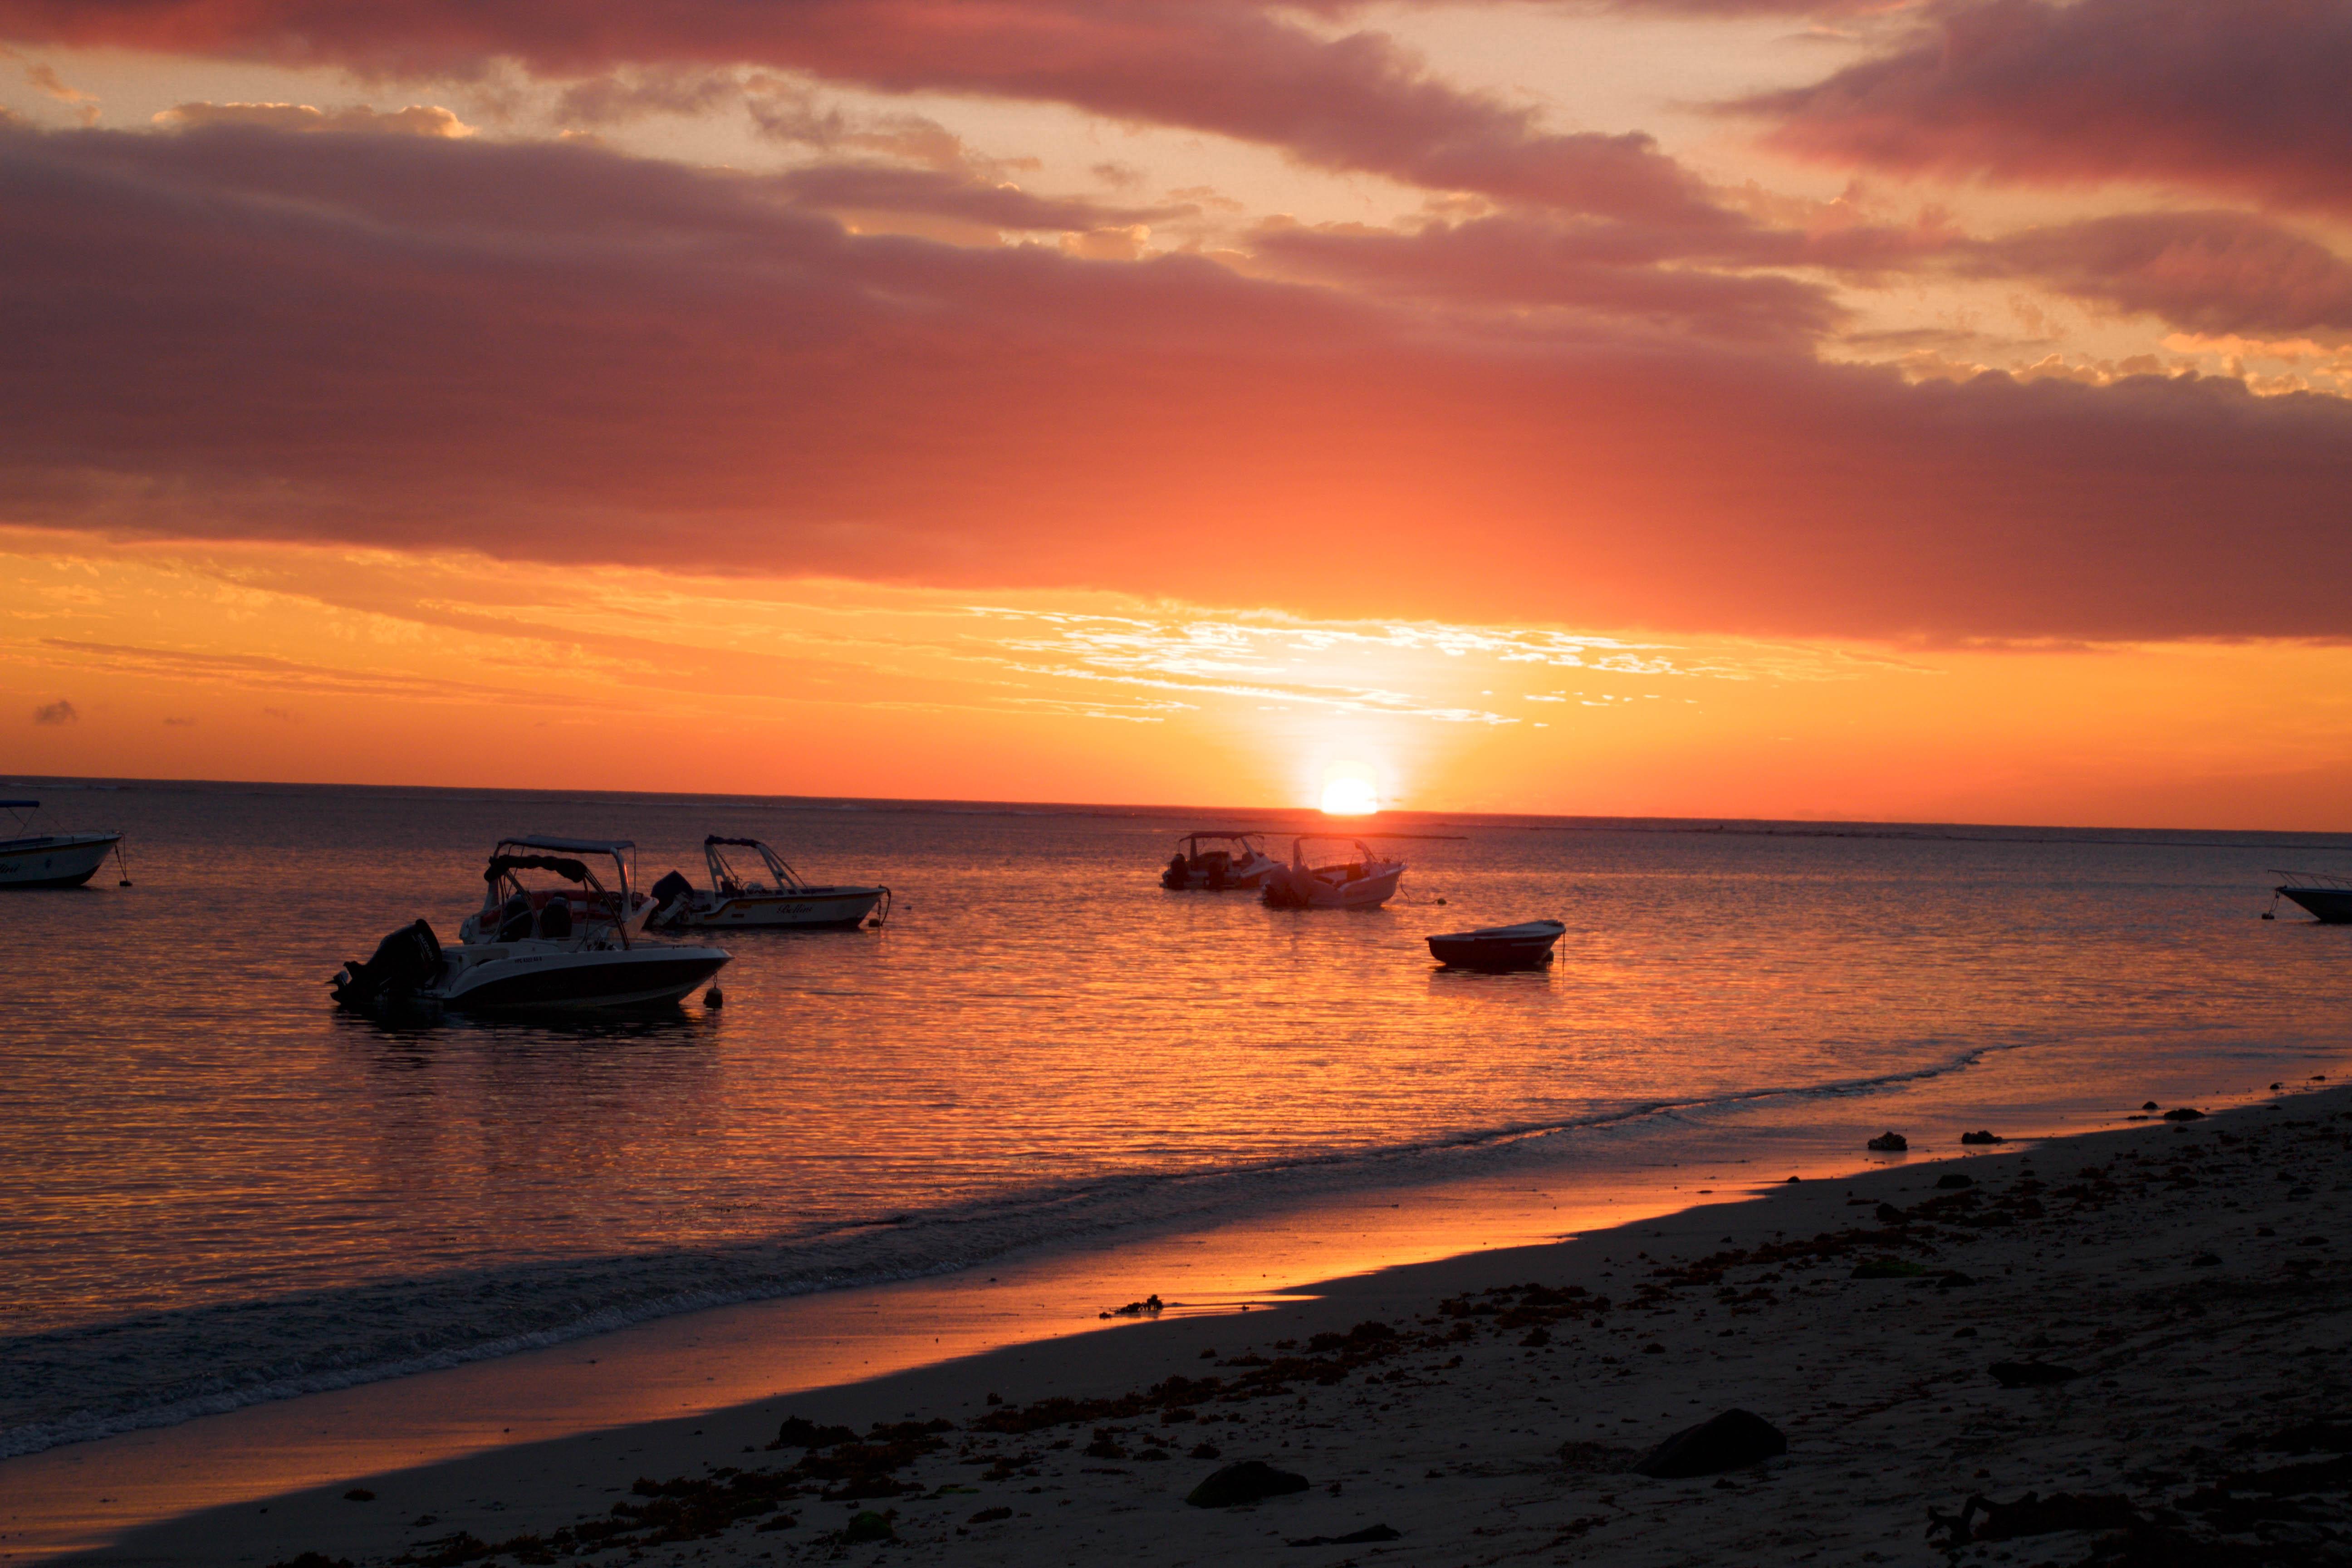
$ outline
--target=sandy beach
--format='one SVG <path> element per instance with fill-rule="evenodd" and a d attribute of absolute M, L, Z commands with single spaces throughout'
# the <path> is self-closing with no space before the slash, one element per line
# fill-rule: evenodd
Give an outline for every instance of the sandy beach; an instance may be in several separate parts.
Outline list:
<path fill-rule="evenodd" d="M 265 1564 L 602 1562 L 1277 1563 L 2294 1563 L 2352 1561 L 2352 1427 L 2342 1423 L 2349 1288 L 2339 1253 L 2352 1173 L 2352 1093 L 2317 1089 L 2242 1110 L 2010 1149 L 1992 1145 L 1948 1160 L 1958 1129 L 1915 1140 L 1908 1162 L 1847 1180 L 1804 1182 L 1570 1241 L 1385 1270 L 1326 1285 L 1310 1302 L 1243 1315 L 1177 1318 L 992 1353 L 782 1401 L 530 1446 L 196 1515 L 139 1532 L 88 1562 Z M 1665 1437 L 1730 1410 L 1753 1412 L 1786 1437 L 1784 1456 L 1691 1479 L 1653 1479 L 1633 1467 Z M 1186 1496 L 1217 1471 L 1253 1459 L 1307 1484 L 1239 1507 L 1188 1506 Z"/>

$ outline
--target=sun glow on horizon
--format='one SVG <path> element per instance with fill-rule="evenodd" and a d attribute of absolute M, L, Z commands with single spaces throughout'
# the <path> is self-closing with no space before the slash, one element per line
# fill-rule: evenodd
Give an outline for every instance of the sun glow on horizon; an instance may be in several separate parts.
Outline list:
<path fill-rule="evenodd" d="M 1381 809 L 1378 793 L 1366 771 L 1349 764 L 1338 764 L 1328 773 L 1321 800 L 1321 811 L 1327 816 L 1349 816 L 1374 815 Z"/>

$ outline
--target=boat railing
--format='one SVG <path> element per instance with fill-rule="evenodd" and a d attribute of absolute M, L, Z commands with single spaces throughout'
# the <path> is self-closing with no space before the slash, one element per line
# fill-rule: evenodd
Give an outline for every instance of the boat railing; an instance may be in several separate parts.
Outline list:
<path fill-rule="evenodd" d="M 2281 879 L 2280 887 L 2315 889 L 2352 891 L 2352 878 L 2341 877 L 2311 872 L 2271 868 L 2270 875 Z"/>

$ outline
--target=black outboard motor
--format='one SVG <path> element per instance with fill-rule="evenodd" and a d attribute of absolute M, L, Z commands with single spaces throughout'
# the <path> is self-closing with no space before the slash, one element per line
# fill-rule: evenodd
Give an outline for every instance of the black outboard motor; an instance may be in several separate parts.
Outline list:
<path fill-rule="evenodd" d="M 649 894 L 656 912 L 654 918 L 658 921 L 666 921 L 675 916 L 684 900 L 689 899 L 695 890 L 691 882 L 675 868 L 652 884 Z"/>
<path fill-rule="evenodd" d="M 428 922 L 420 919 L 386 935 L 368 962 L 350 961 L 331 983 L 337 1003 L 355 1010 L 375 1013 L 414 1000 L 417 991 L 436 977 L 442 963 L 442 947 Z"/>

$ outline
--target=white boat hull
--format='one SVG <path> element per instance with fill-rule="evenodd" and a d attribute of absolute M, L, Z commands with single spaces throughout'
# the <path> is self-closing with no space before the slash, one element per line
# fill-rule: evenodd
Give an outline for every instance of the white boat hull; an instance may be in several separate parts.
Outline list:
<path fill-rule="evenodd" d="M 71 834 L 7 841 L 0 846 L 0 889 L 58 889 L 80 887 L 89 881 L 121 837 L 120 834 Z"/>
<path fill-rule="evenodd" d="M 564 943 L 530 941 L 446 949 L 442 973 L 415 994 L 418 1002 L 460 1012 L 566 1013 L 653 1007 L 678 1002 L 712 977 L 730 957 L 717 949 L 646 942 L 624 950 L 605 948 L 577 949 Z"/>
<path fill-rule="evenodd" d="M 724 895 L 698 890 L 677 915 L 666 919 L 664 924 L 702 928 L 751 928 L 845 929 L 861 925 L 884 895 L 880 887 L 843 887 Z"/>
<path fill-rule="evenodd" d="M 1368 876 L 1339 882 L 1284 868 L 1267 881 L 1271 900 L 1296 907 L 1357 909 L 1377 908 L 1395 895 L 1405 868 L 1399 866 Z"/>

